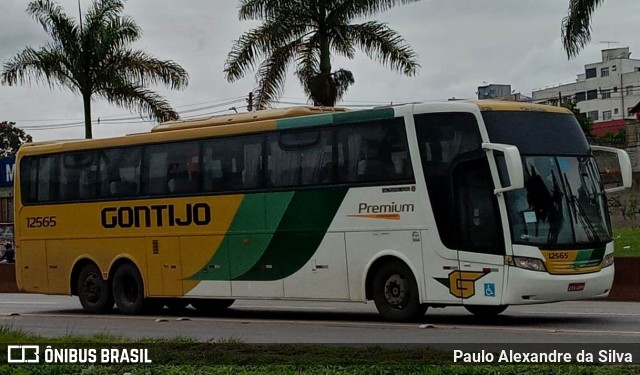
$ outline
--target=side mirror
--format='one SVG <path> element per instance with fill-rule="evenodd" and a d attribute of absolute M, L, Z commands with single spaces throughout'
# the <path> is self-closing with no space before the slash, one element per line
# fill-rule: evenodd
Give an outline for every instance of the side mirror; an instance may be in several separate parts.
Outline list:
<path fill-rule="evenodd" d="M 604 189 L 606 193 L 621 191 L 632 187 L 632 168 L 630 158 L 626 151 L 620 149 L 601 146 L 590 146 L 593 151 L 611 154 L 616 157 L 618 170 L 615 169 L 615 163 L 612 169 L 611 162 L 607 162 L 601 158 L 595 158 L 601 173 L 604 173 L 603 179 L 606 179 L 607 175 L 615 175 L 619 173 L 620 177 L 615 180 L 621 181 L 621 185 Z"/>
<path fill-rule="evenodd" d="M 503 144 L 491 143 L 482 143 L 482 149 L 490 153 L 494 151 L 498 151 L 503 153 L 505 162 L 506 170 L 508 174 L 508 180 L 510 181 L 510 185 L 505 187 L 500 186 L 494 190 L 494 194 L 499 194 L 505 192 L 524 188 L 524 175 L 521 157 L 518 149 L 516 146 Z M 497 185 L 501 185 L 499 177 L 497 180 Z"/>

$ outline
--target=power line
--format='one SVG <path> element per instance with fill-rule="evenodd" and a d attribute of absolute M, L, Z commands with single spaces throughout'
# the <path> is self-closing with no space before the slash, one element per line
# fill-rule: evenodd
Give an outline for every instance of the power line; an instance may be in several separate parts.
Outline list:
<path fill-rule="evenodd" d="M 212 108 L 222 105 L 227 105 L 228 102 L 243 99 L 242 95 L 237 97 L 228 98 L 212 101 L 202 102 L 176 106 L 177 109 L 195 106 L 205 104 L 211 104 L 208 106 L 195 109 L 189 109 L 182 111 L 177 111 L 180 113 L 187 113 Z M 75 125 L 84 124 L 84 119 L 82 118 L 45 119 L 24 119 L 10 120 L 13 122 L 40 122 L 63 121 L 72 121 L 68 123 L 58 124 L 47 124 L 42 126 L 71 125 Z M 100 122 L 118 121 L 127 120 L 135 120 L 139 119 L 139 116 L 123 115 L 115 115 L 101 118 Z M 93 120 L 92 123 L 96 121 L 97 120 Z"/>

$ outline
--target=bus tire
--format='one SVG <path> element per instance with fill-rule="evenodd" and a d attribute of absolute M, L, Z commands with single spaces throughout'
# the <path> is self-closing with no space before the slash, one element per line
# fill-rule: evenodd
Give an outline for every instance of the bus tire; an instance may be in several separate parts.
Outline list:
<path fill-rule="evenodd" d="M 103 279 L 100 270 L 97 265 L 92 263 L 84 266 L 79 273 L 77 281 L 77 291 L 80 302 L 83 308 L 84 312 L 92 314 L 99 314 L 104 312 L 113 307 L 114 302 L 108 281 Z"/>
<path fill-rule="evenodd" d="M 378 269 L 374 277 L 372 287 L 373 297 L 377 310 L 386 320 L 396 322 L 409 322 L 418 320 L 424 317 L 428 306 L 420 303 L 417 283 L 415 277 L 408 266 L 404 263 L 399 261 L 393 261 L 384 264 Z"/>
<path fill-rule="evenodd" d="M 224 311 L 232 305 L 236 301 L 233 299 L 196 299 L 191 301 L 191 305 L 198 311 L 202 313 L 209 314 L 218 314 Z"/>
<path fill-rule="evenodd" d="M 118 310 L 122 313 L 128 315 L 132 315 L 140 313 L 145 309 L 145 303 L 144 286 L 142 278 L 136 266 L 130 263 L 125 263 L 118 267 L 113 276 L 113 297 Z M 147 305 L 152 305 L 151 301 L 147 301 Z"/>
<path fill-rule="evenodd" d="M 481 317 L 492 317 L 496 316 L 500 314 L 506 310 L 508 306 L 506 305 L 464 305 L 465 309 L 469 312 L 476 316 Z"/>

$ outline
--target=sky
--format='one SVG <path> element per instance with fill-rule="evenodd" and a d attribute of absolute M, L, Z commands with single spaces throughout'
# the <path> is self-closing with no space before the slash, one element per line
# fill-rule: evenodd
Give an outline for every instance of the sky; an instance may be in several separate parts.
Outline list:
<path fill-rule="evenodd" d="M 333 70 L 344 68 L 353 71 L 356 81 L 338 105 L 355 109 L 392 103 L 445 101 L 449 98 L 476 98 L 477 87 L 491 83 L 511 85 L 513 91 L 528 95 L 534 90 L 574 81 L 586 64 L 600 61 L 600 49 L 629 47 L 633 58 L 640 58 L 639 26 L 640 0 L 608 0 L 594 12 L 592 41 L 576 59 L 568 60 L 560 41 L 560 24 L 567 11 L 569 0 L 423 0 L 417 3 L 397 7 L 359 22 L 373 19 L 384 22 L 403 36 L 417 54 L 421 67 L 416 77 L 406 77 L 370 59 L 360 51 L 352 61 L 333 57 Z M 240 21 L 237 15 L 239 0 L 127 0 L 124 12 L 142 28 L 142 38 L 133 45 L 160 59 L 175 61 L 188 71 L 191 81 L 185 90 L 172 91 L 160 86 L 152 88 L 166 97 L 183 118 L 232 113 L 229 108 L 235 105 L 240 112 L 245 110 L 244 98 L 255 86 L 255 76 L 251 71 L 242 79 L 233 83 L 226 82 L 223 72 L 225 60 L 235 41 L 246 31 L 260 24 L 256 21 Z M 68 90 L 33 84 L 29 86 L 0 86 L 0 121 L 11 121 L 31 135 L 35 141 L 84 138 L 82 99 Z M 4 63 L 28 46 L 38 49 L 50 40 L 42 27 L 25 12 L 28 0 L 0 0 L 0 63 Z M 93 126 L 94 139 L 149 131 L 155 124 L 137 113 L 116 107 L 96 98 L 92 105 L 92 118 L 101 122 Z M 304 105 L 307 101 L 291 66 L 279 106 Z M 57 0 L 74 19 L 78 14 L 78 0 Z M 80 0 L 82 10 L 88 8 L 91 0 Z"/>

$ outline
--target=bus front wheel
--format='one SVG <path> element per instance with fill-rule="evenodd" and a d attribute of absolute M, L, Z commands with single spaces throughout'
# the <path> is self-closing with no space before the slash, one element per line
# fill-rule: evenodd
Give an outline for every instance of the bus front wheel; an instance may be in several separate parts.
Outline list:
<path fill-rule="evenodd" d="M 83 309 L 86 313 L 97 314 L 102 313 L 113 307 L 114 303 L 108 281 L 103 279 L 99 268 L 94 264 L 88 264 L 82 268 L 77 280 L 77 292 Z"/>
<path fill-rule="evenodd" d="M 113 277 L 113 297 L 118 308 L 121 313 L 129 315 L 141 313 L 145 307 L 144 286 L 142 278 L 136 266 L 130 263 L 125 263 L 118 267 Z M 148 306 L 152 301 L 146 301 Z"/>
<path fill-rule="evenodd" d="M 465 308 L 466 310 L 474 315 L 481 317 L 491 317 L 496 316 L 500 314 L 505 311 L 508 306 L 504 305 L 493 306 L 479 305 L 466 305 Z"/>
<path fill-rule="evenodd" d="M 377 310 L 386 320 L 398 322 L 405 322 L 416 321 L 423 317 L 427 310 L 427 306 L 420 303 L 417 283 L 415 278 L 409 267 L 401 261 L 394 261 L 382 265 L 376 272 L 373 282 L 373 297 Z"/>

